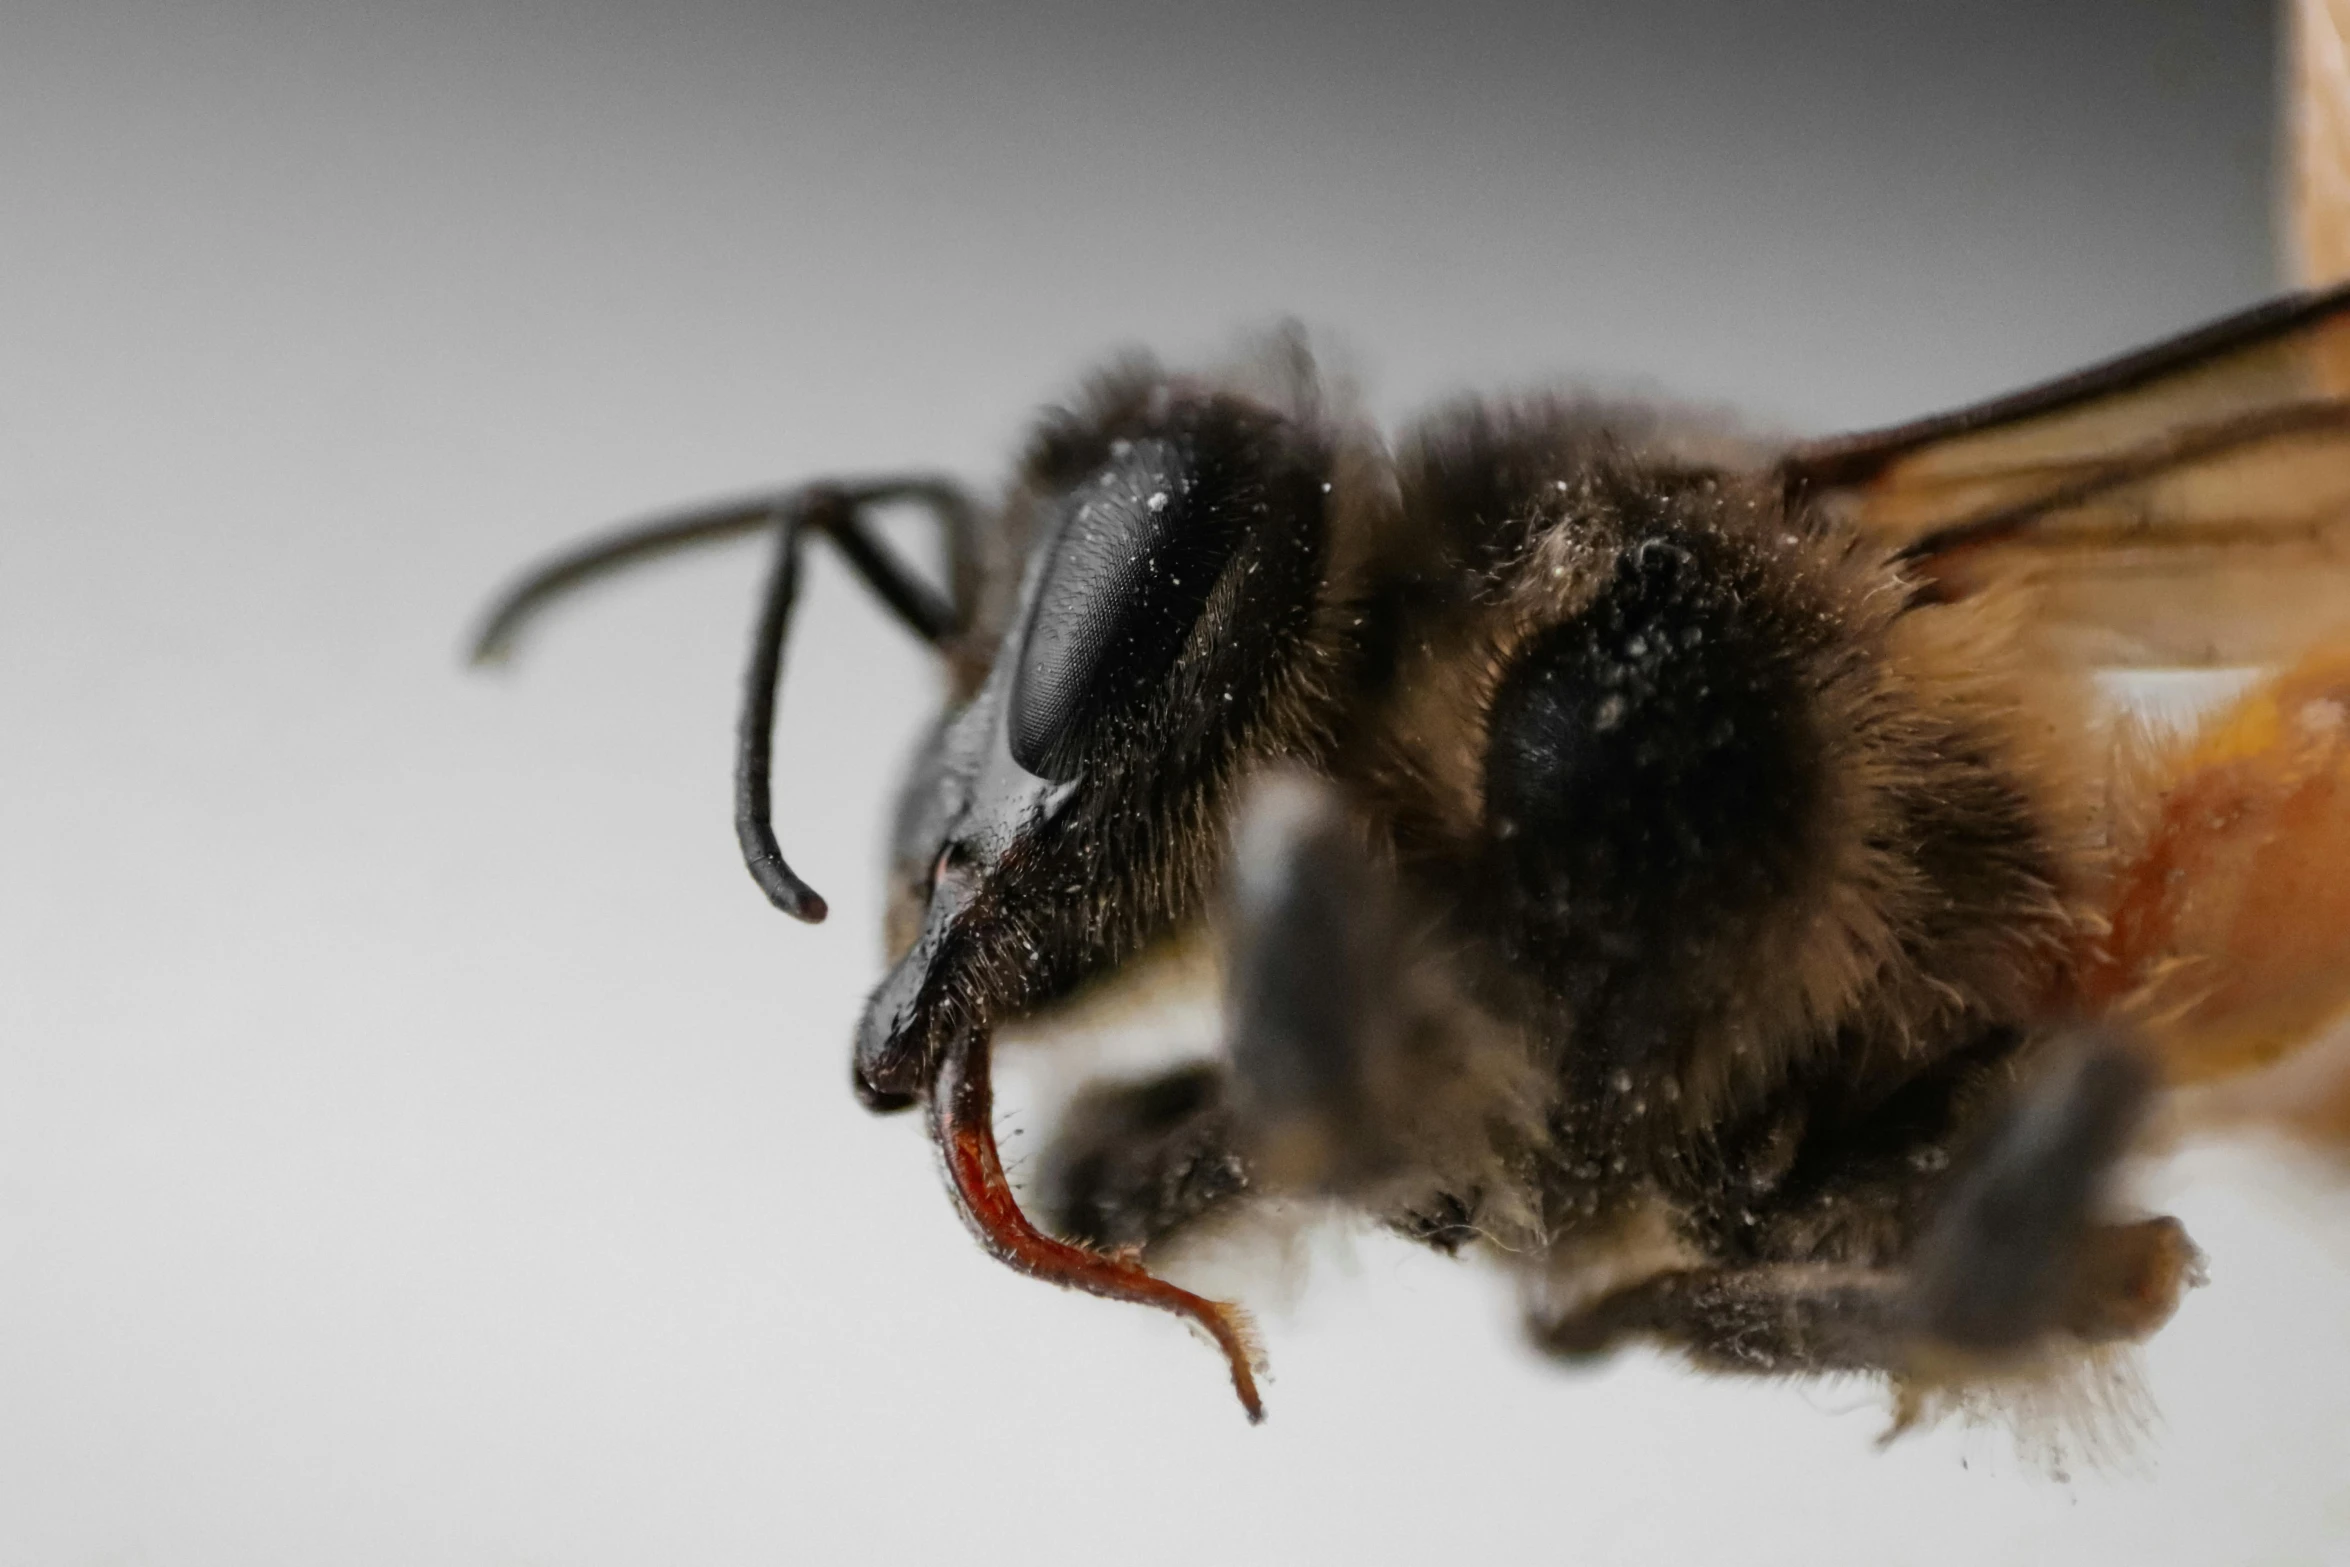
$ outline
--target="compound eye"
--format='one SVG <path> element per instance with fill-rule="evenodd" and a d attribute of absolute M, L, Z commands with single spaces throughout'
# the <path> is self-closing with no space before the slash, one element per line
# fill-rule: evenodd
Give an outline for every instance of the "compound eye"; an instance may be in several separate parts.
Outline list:
<path fill-rule="evenodd" d="M 1137 704 L 1171 672 L 1241 536 L 1244 516 L 1261 495 L 1243 469 L 1204 456 L 1199 442 L 1188 436 L 1122 441 L 1102 468 L 1068 494 L 1032 608 L 1009 697 L 1009 750 L 1023 769 L 1057 783 L 1073 780 L 1107 725 L 1138 717 Z"/>

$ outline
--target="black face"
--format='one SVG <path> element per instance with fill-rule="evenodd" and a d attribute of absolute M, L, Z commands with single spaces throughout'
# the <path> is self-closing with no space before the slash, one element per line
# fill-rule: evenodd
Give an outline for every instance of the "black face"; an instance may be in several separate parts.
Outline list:
<path fill-rule="evenodd" d="M 1221 840 L 1222 798 L 1235 770 L 1253 757 L 1315 746 L 1310 647 L 1324 593 L 1328 450 L 1315 436 L 1268 410 L 1233 397 L 1161 385 L 1131 396 L 1093 425 L 1053 431 L 1030 475 L 1043 511 L 1018 610 L 982 688 L 944 727 L 915 769 L 899 817 L 897 860 L 921 878 L 919 929 L 908 919 L 910 946 L 870 1001 L 857 1041 L 856 1082 L 869 1105 L 895 1108 L 926 1087 L 946 1039 L 1054 997 L 1198 907 Z"/>

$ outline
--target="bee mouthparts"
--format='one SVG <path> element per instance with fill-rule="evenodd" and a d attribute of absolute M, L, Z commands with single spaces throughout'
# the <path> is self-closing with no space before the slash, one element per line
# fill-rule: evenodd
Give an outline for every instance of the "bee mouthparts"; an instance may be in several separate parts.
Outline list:
<path fill-rule="evenodd" d="M 1156 1278 L 1130 1257 L 1105 1255 L 1054 1239 L 1037 1230 L 1020 1208 L 1005 1177 L 993 1131 L 989 1035 L 973 1031 L 949 1043 L 930 1091 L 932 1129 L 946 1163 L 950 1185 L 965 1221 L 977 1239 L 997 1260 L 1031 1277 L 1101 1297 L 1147 1305 L 1182 1316 L 1206 1331 L 1226 1357 L 1235 1391 L 1252 1424 L 1262 1421 L 1264 1411 L 1255 1380 L 1263 1360 L 1248 1315 L 1234 1304 L 1211 1301 Z"/>

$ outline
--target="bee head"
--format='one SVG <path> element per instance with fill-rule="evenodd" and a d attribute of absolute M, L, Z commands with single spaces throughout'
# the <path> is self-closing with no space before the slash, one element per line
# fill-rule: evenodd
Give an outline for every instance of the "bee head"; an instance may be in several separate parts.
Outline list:
<path fill-rule="evenodd" d="M 1327 536 L 1332 448 L 1309 423 L 1229 393 L 1139 375 L 1102 388 L 1089 415 L 1047 425 L 1006 515 L 1033 534 L 1017 602 L 978 690 L 944 719 L 911 768 L 897 819 L 891 945 L 897 962 L 870 1000 L 857 1037 L 854 1080 L 875 1108 L 902 1106 L 928 1087 L 946 1041 L 1053 999 L 1199 908 L 1221 844 L 1225 799 L 1241 767 L 1278 754 L 1310 757 L 1325 743 L 1321 701 L 1334 651 Z"/>

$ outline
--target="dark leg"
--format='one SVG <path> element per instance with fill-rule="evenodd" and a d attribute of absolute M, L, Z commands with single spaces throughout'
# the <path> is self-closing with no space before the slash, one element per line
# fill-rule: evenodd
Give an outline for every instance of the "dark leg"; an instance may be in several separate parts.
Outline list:
<path fill-rule="evenodd" d="M 1092 1089 L 1073 1104 L 1045 1160 L 1040 1182 L 1041 1210 L 1051 1228 L 1063 1237 L 1104 1250 L 1142 1249 L 1248 1190 L 1247 1168 L 1235 1148 L 1226 1074 L 1219 1065 L 1185 1067 L 1147 1082 Z"/>
<path fill-rule="evenodd" d="M 1303 778 L 1279 777 L 1258 788 L 1243 816 L 1230 875 L 1228 954 L 1230 1050 L 1252 1153 L 1276 1184 L 1291 1189 L 1335 1189 L 1352 1183 L 1394 1160 L 1379 1131 L 1379 1076 L 1397 1049 L 1403 1011 L 1394 992 L 1404 950 L 1391 899 L 1328 789 Z"/>
<path fill-rule="evenodd" d="M 2139 1126 L 2155 1085 L 2151 1069 L 2133 1046 L 2120 1036 L 2096 1035 L 2069 1049 L 2007 1110 L 1971 1162 L 1955 1177 L 1920 1238 L 1912 1266 L 1915 1331 L 1924 1345 L 1968 1360 L 1996 1360 L 2023 1353 L 2052 1332 L 2091 1342 L 2143 1337 L 2167 1320 L 2184 1289 L 2197 1280 L 2198 1254 L 2174 1219 L 2102 1226 L 2092 1223 L 2113 1166 Z"/>
<path fill-rule="evenodd" d="M 1544 1351 L 1567 1360 L 1598 1357 L 1630 1340 L 1651 1339 L 1681 1350 L 1708 1369 L 1765 1374 L 1848 1371 L 1911 1374 L 1952 1370 L 1947 1348 L 1921 1326 L 1926 1306 L 1912 1277 L 1901 1270 L 1849 1268 L 1820 1264 L 1768 1264 L 1744 1268 L 1699 1268 L 1665 1273 L 1606 1296 L 1567 1317 L 1529 1320 L 1529 1333 Z M 2083 1233 L 2076 1258 L 2083 1285 L 2056 1298 L 2037 1334 L 2001 1346 L 2010 1355 L 2043 1346 L 2055 1335 L 2085 1346 L 2142 1339 L 2163 1324 L 2194 1275 L 2197 1255 L 2176 1220 L 2161 1218 L 2130 1224 L 2092 1227 Z"/>
<path fill-rule="evenodd" d="M 1531 1154 L 1540 1143 L 1551 1090 L 1521 1035 L 1472 1004 L 1407 919 L 1399 889 L 1362 842 L 1336 794 L 1316 781 L 1290 776 L 1261 785 L 1243 817 L 1232 880 L 1229 970 L 1235 1117 L 1253 1165 L 1270 1188 L 1349 1198 L 1417 1233 L 1430 1222 L 1476 1227 L 1482 1210 L 1527 1206 Z"/>
<path fill-rule="evenodd" d="M 1258 790 L 1244 811 L 1228 890 L 1229 1069 L 1195 1068 L 1081 1098 L 1046 1165 L 1046 1209 L 1062 1233 L 1103 1246 L 1144 1246 L 1242 1192 L 1324 1196 L 1354 1202 L 1447 1249 L 1467 1234 L 1509 1223 L 1533 1206 L 1523 1191 L 1543 1109 L 1539 1081 L 1513 1035 L 1463 1003 L 1399 918 L 1398 898 L 1325 784 L 1285 777 Z"/>
<path fill-rule="evenodd" d="M 2001 1117 L 1935 1206 L 1922 1236 L 1906 1258 L 1888 1265 L 1848 1265 L 1830 1261 L 1773 1261 L 1674 1270 L 1615 1291 L 1565 1315 L 1529 1323 L 1539 1345 L 1563 1358 L 1596 1355 L 1629 1338 L 1661 1339 L 1715 1369 L 1765 1372 L 1869 1370 L 1934 1380 L 2020 1363 L 2056 1343 L 2087 1346 L 2142 1339 L 2163 1325 L 2198 1274 L 2199 1257 L 2178 1222 L 2167 1217 L 2115 1224 L 2095 1220 L 2108 1175 L 2141 1114 L 2152 1081 L 2126 1041 L 2099 1037 L 2063 1055 Z"/>
<path fill-rule="evenodd" d="M 1896 1271 L 1779 1263 L 1748 1268 L 1701 1268 L 1668 1272 L 1611 1294 L 1566 1317 L 1528 1322 L 1530 1334 L 1541 1348 L 1561 1358 L 1598 1357 L 1630 1339 L 1655 1339 L 1680 1349 L 1709 1369 L 1762 1373 L 1887 1369 L 1897 1365 L 1906 1342 L 1904 1280 Z"/>

